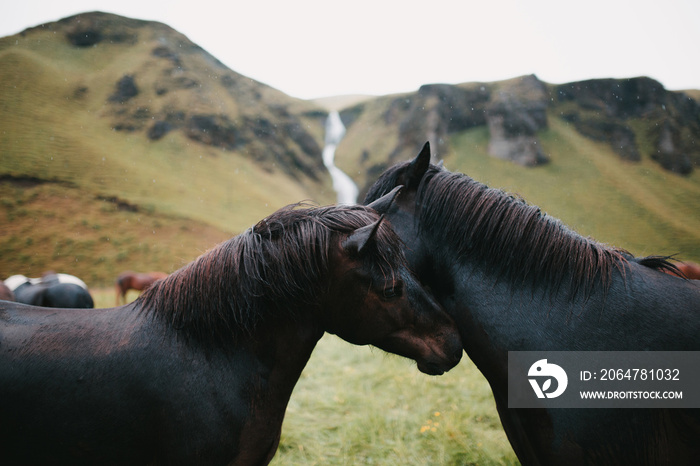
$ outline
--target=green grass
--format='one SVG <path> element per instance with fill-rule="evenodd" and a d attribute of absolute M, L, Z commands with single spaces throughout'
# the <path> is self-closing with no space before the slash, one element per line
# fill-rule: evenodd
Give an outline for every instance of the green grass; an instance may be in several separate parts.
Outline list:
<path fill-rule="evenodd" d="M 420 373 L 412 362 L 371 348 L 353 346 L 333 336 L 326 335 L 316 348 L 294 391 L 287 411 L 280 448 L 273 464 L 280 465 L 309 464 L 369 464 L 392 465 L 421 464 L 516 464 L 515 457 L 502 430 L 488 384 L 468 359 L 442 377 L 431 377 Z"/>
<path fill-rule="evenodd" d="M 518 463 L 502 429 L 488 383 L 465 355 L 461 363 L 443 376 L 433 377 L 420 373 L 412 361 L 385 353 L 377 348 L 354 346 L 328 333 L 321 340 L 315 349 L 291 397 L 284 421 L 281 442 L 272 464 L 277 466 L 288 465 L 351 465 L 358 464 L 393 465 L 442 464 L 451 465 L 509 465 Z M 114 306 L 114 290 L 98 289 L 91 291 L 98 307 Z M 138 295 L 133 291 L 128 298 L 133 299 Z"/>

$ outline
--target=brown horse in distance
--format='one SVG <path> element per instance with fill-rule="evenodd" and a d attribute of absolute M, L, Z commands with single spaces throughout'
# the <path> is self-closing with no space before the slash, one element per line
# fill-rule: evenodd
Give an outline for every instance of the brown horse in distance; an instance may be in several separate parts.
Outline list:
<path fill-rule="evenodd" d="M 116 304 L 120 305 L 120 300 L 126 303 L 126 293 L 130 290 L 144 291 L 156 281 L 168 276 L 168 274 L 161 272 L 138 273 L 130 271 L 126 271 L 119 275 L 116 281 Z"/>
<path fill-rule="evenodd" d="M 689 279 L 696 280 L 700 280 L 700 264 L 695 263 L 691 262 L 680 262 L 674 264 L 676 268 L 680 274 L 673 270 L 669 270 L 668 273 L 672 275 L 679 276 Z"/>

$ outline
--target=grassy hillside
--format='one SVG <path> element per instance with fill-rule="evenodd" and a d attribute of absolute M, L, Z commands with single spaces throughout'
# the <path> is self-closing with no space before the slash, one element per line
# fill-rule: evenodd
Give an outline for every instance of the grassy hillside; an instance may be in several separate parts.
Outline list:
<path fill-rule="evenodd" d="M 84 279 L 90 287 L 111 285 L 119 273 L 126 270 L 148 271 L 159 270 L 170 272 L 189 262 L 209 248 L 230 237 L 231 233 L 206 224 L 175 216 L 164 215 L 108 199 L 96 199 L 93 194 L 80 189 L 55 183 L 32 180 L 0 180 L 0 215 L 2 230 L 0 237 L 0 275 L 4 278 L 17 272 L 34 278 L 49 269 L 71 273 Z"/>
<path fill-rule="evenodd" d="M 578 134 L 571 125 L 553 115 L 549 115 L 549 129 L 539 134 L 545 152 L 553 157 L 551 163 L 540 167 L 528 169 L 488 156 L 488 129 L 480 128 L 455 135 L 451 141 L 453 149 L 445 159 L 445 166 L 451 170 L 463 172 L 477 180 L 519 195 L 582 234 L 628 250 L 636 255 L 675 254 L 682 259 L 700 261 L 700 176 L 696 171 L 686 178 L 666 171 L 650 160 L 647 153 L 640 163 L 625 162 L 615 155 L 607 145 L 592 141 Z"/>
<path fill-rule="evenodd" d="M 551 159 L 548 164 L 527 168 L 489 155 L 488 148 L 490 135 L 488 126 L 481 124 L 466 130 L 448 133 L 443 143 L 433 148 L 448 169 L 465 173 L 477 180 L 519 195 L 582 234 L 628 250 L 636 255 L 676 254 L 678 259 L 700 261 L 700 175 L 696 169 L 687 175 L 680 175 L 664 169 L 652 159 L 656 149 L 647 128 L 654 122 L 631 117 L 624 122 L 635 134 L 640 156 L 639 162 L 624 161 L 610 143 L 585 137 L 569 122 L 562 117 L 573 103 L 568 103 L 552 105 L 547 109 L 547 127 L 535 133 L 542 150 Z M 388 158 L 401 145 L 406 146 L 406 138 L 418 139 L 423 135 L 412 156 L 418 153 L 423 142 L 430 138 L 425 128 L 408 126 L 410 112 L 414 112 L 422 96 L 418 93 L 383 97 L 358 104 L 341 112 L 348 130 L 336 153 L 336 164 L 352 176 L 361 188 L 371 184 L 389 163 Z M 482 85 L 466 83 L 455 88 L 466 92 L 476 92 Z M 456 109 L 441 116 L 450 121 L 465 109 Z M 431 115 L 426 110 L 422 120 L 428 120 Z M 499 83 L 491 83 L 491 87 L 498 88 Z M 475 105 L 472 110 L 484 112 Z"/>
<path fill-rule="evenodd" d="M 184 260 L 189 261 L 212 245 L 211 238 L 223 239 L 238 233 L 271 212 L 287 204 L 310 199 L 325 205 L 336 199 L 319 153 L 323 138 L 323 111 L 313 104 L 296 99 L 232 72 L 168 26 L 97 14 L 104 37 L 120 37 L 87 47 L 76 47 L 66 38 L 72 24 L 66 21 L 32 29 L 0 41 L 0 188 L 4 191 L 0 214 L 1 279 L 16 272 L 35 277 L 47 268 L 77 274 L 101 284 L 110 282 L 122 268 L 171 271 Z M 158 238 L 129 231 L 126 215 L 136 213 L 144 223 L 156 223 L 179 232 L 180 239 L 167 235 Z M 140 92 L 125 102 L 111 101 L 122 76 L 133 75 Z M 131 244 L 136 235 L 143 249 L 138 254 L 129 248 L 109 253 L 93 250 L 102 236 L 111 238 L 111 246 Z M 164 121 L 174 115 L 181 119 L 161 138 L 148 137 L 155 121 Z M 56 244 L 74 243 L 77 252 L 86 241 L 94 245 L 71 258 L 54 251 Z M 71 230 L 80 221 L 102 226 L 99 235 Z M 220 125 L 193 127 L 195 116 Z M 240 125 L 240 142 L 231 142 L 226 131 L 237 134 Z M 162 256 L 166 251 L 179 259 L 170 262 Z M 303 151 L 314 145 L 318 150 L 308 154 Z M 170 56 L 165 50 L 183 50 Z M 56 220 L 65 220 L 62 229 Z"/>

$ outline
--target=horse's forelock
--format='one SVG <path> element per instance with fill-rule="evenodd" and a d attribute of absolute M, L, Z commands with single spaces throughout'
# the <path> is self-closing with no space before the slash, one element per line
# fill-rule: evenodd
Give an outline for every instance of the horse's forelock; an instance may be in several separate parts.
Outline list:
<path fill-rule="evenodd" d="M 403 243 L 391 226 L 389 220 L 383 219 L 369 247 L 363 250 L 364 266 L 369 268 L 378 267 L 382 275 L 393 280 L 398 278 L 397 268 L 406 266 L 405 255 L 403 251 Z M 379 220 L 381 216 L 369 207 L 358 205 L 337 207 L 324 212 L 318 218 L 329 228 L 343 234 L 350 234 L 355 230 Z"/>

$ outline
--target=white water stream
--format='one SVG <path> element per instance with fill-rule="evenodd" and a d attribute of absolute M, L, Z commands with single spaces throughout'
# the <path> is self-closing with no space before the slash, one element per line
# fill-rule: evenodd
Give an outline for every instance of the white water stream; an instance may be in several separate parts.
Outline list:
<path fill-rule="evenodd" d="M 332 111 L 328 116 L 325 127 L 325 146 L 323 150 L 323 161 L 331 176 L 334 190 L 337 192 L 337 204 L 356 204 L 359 191 L 356 185 L 350 177 L 334 165 L 335 151 L 337 146 L 342 139 L 345 133 L 345 128 L 337 111 Z"/>

